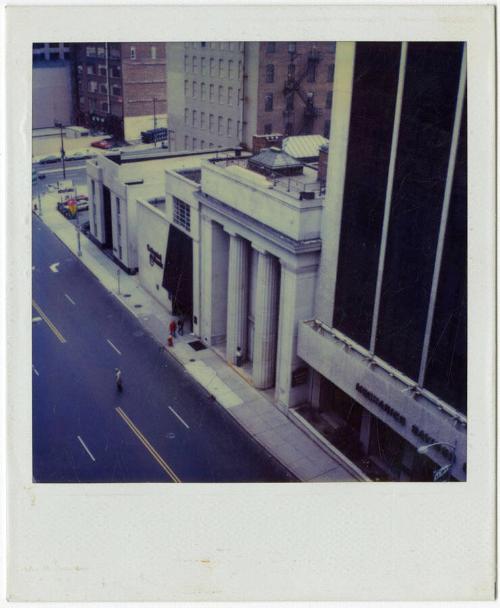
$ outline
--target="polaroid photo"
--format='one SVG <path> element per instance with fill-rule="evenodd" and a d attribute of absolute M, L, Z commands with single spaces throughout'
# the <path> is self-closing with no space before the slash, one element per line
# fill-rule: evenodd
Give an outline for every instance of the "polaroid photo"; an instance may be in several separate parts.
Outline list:
<path fill-rule="evenodd" d="M 443 600 L 492 599 L 494 591 L 495 418 L 494 414 L 495 70 L 494 8 L 483 6 L 126 6 L 11 6 L 7 11 L 8 404 L 8 594 L 14 601 Z"/>

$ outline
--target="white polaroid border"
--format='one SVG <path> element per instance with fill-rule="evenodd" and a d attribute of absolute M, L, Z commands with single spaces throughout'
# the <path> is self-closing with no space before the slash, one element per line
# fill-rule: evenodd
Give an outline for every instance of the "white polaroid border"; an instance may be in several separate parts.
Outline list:
<path fill-rule="evenodd" d="M 8 596 L 10 600 L 44 601 L 392 600 L 476 600 L 493 598 L 495 574 L 494 532 L 495 460 L 495 323 L 495 54 L 494 7 L 483 6 L 311 6 L 92 6 L 13 7 L 7 8 L 7 173 L 8 387 L 7 412 L 8 488 Z M 413 483 L 247 484 L 33 484 L 31 472 L 31 182 L 31 46 L 34 41 L 142 41 L 229 40 L 466 40 L 468 60 L 469 205 L 468 482 L 451 484 Z"/>

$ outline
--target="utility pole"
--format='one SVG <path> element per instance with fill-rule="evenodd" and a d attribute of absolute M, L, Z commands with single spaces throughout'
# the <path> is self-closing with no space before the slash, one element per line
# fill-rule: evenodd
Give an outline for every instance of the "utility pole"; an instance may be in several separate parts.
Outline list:
<path fill-rule="evenodd" d="M 154 147 L 156 148 L 157 141 L 156 140 L 156 130 L 157 126 L 156 109 L 156 97 L 153 97 L 153 118 L 154 138 Z"/>
<path fill-rule="evenodd" d="M 60 153 L 61 151 L 61 156 L 63 172 L 63 177 L 64 181 L 66 179 L 65 168 L 65 152 L 64 148 L 63 131 L 63 125 L 61 122 L 55 121 L 54 126 L 60 129 L 61 148 Z"/>

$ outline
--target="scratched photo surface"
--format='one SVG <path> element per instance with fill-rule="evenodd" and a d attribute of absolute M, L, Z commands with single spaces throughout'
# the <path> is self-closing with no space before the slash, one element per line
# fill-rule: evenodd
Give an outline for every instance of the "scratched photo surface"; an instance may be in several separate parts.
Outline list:
<path fill-rule="evenodd" d="M 464 42 L 318 42 L 296 41 L 119 42 L 39 42 L 32 46 L 32 383 L 33 481 L 38 483 L 183 482 L 246 482 L 467 481 L 467 48 Z"/>

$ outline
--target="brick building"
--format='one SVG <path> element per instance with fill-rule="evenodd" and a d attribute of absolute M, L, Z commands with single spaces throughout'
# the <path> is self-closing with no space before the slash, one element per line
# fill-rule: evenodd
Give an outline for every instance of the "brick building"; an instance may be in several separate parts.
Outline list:
<path fill-rule="evenodd" d="M 335 60 L 335 42 L 179 42 L 167 44 L 167 67 L 169 122 L 171 133 L 171 147 L 176 150 L 220 146 L 233 146 L 242 143 L 250 147 L 255 134 L 281 133 L 286 135 L 319 134 L 329 137 L 331 112 L 333 97 L 333 80 Z"/>
<path fill-rule="evenodd" d="M 140 131 L 166 126 L 165 43 L 81 43 L 76 45 L 76 79 L 78 92 L 76 102 L 76 119 L 78 124 L 110 133 L 116 138 L 131 141 L 140 140 Z"/>

